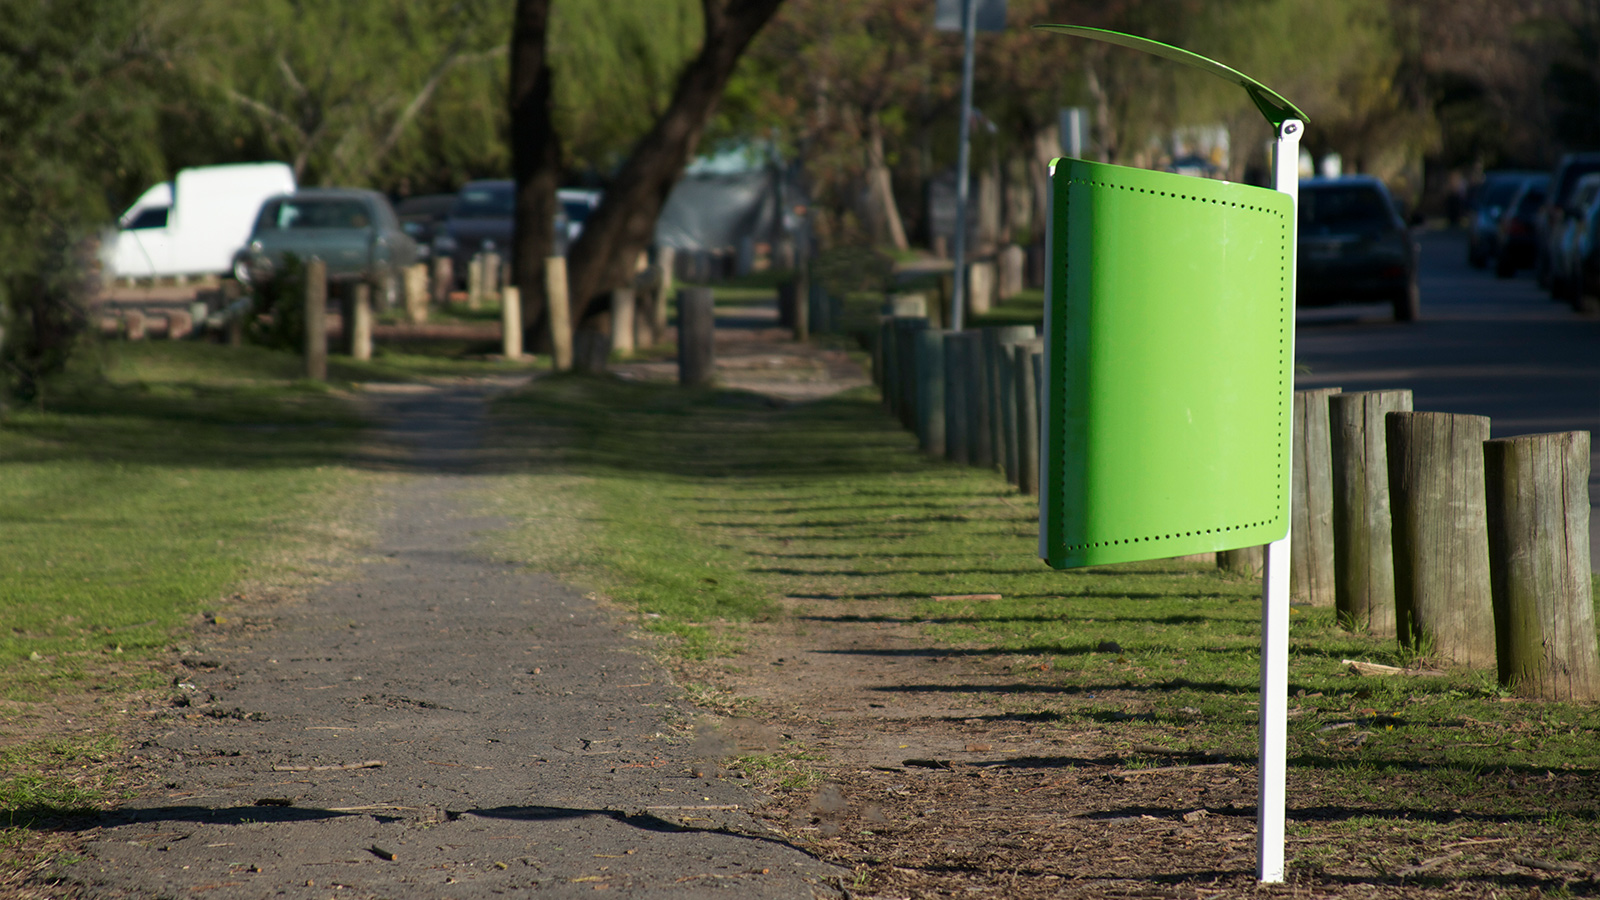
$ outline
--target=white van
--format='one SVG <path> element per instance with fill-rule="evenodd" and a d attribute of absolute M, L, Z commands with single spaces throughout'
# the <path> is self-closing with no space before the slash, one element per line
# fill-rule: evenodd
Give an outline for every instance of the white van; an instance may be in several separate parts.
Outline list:
<path fill-rule="evenodd" d="M 181 170 L 173 181 L 160 183 L 148 189 L 119 219 L 117 230 L 102 242 L 102 255 L 108 277 L 132 278 L 219 275 L 229 272 L 235 253 L 245 244 L 261 204 L 271 196 L 293 192 L 297 185 L 291 167 L 284 163 L 268 162 L 200 167 Z"/>

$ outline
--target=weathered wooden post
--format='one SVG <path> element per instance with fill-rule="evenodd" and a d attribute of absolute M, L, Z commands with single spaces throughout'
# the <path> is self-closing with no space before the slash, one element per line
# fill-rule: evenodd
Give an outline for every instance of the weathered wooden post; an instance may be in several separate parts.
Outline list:
<path fill-rule="evenodd" d="M 1019 245 L 1011 244 L 1001 249 L 999 272 L 999 298 L 1005 299 L 1015 296 L 1024 289 L 1024 280 L 1027 258 L 1027 252 Z"/>
<path fill-rule="evenodd" d="M 1487 417 L 1428 412 L 1391 412 L 1386 415 L 1387 458 L 1392 509 L 1397 632 L 1401 644 L 1452 662 L 1475 667 L 1495 666 L 1494 621 L 1489 583 L 1483 444 L 1489 437 L 1490 423 Z"/>
<path fill-rule="evenodd" d="M 490 251 L 482 255 L 482 288 L 481 293 L 483 299 L 497 298 L 500 292 L 501 270 L 501 258 L 498 253 Z"/>
<path fill-rule="evenodd" d="M 983 329 L 985 366 L 987 371 L 990 440 L 995 466 L 1005 472 L 1010 483 L 1016 484 L 1015 393 L 1011 368 L 1011 347 L 1019 341 L 1032 340 L 1037 336 L 1033 325 L 1021 326 L 997 326 Z"/>
<path fill-rule="evenodd" d="M 1331 454 L 1329 430 L 1329 397 L 1340 393 L 1339 387 L 1295 391 L 1293 398 L 1291 537 L 1291 599 L 1313 606 L 1333 606 L 1335 602 L 1333 547 Z"/>
<path fill-rule="evenodd" d="M 520 289 L 513 285 L 507 285 L 501 292 L 502 334 L 502 355 L 509 361 L 521 360 L 523 354 L 523 331 Z"/>
<path fill-rule="evenodd" d="M 128 341 L 140 341 L 146 339 L 146 317 L 143 311 L 138 309 L 130 309 L 124 314 L 125 336 Z"/>
<path fill-rule="evenodd" d="M 416 326 L 426 322 L 429 314 L 428 272 L 426 264 L 418 263 L 407 268 L 404 272 L 404 302 L 409 321 Z"/>
<path fill-rule="evenodd" d="M 880 395 L 885 408 L 893 414 L 895 407 L 892 387 L 893 355 L 893 317 L 888 315 L 879 316 L 876 342 L 874 347 L 872 372 L 874 380 L 880 389 Z"/>
<path fill-rule="evenodd" d="M 432 303 L 436 306 L 443 306 L 448 303 L 450 294 L 454 286 L 453 258 L 448 255 L 440 255 L 433 260 Z"/>
<path fill-rule="evenodd" d="M 915 431 L 917 427 L 917 413 L 919 406 L 918 390 L 920 385 L 915 352 L 918 333 L 928 329 L 928 320 L 922 317 L 895 317 L 895 354 L 898 371 L 896 379 L 900 421 L 905 428 Z"/>
<path fill-rule="evenodd" d="M 1260 577 L 1265 568 L 1265 545 L 1257 545 L 1233 550 L 1219 551 L 1215 554 L 1218 568 L 1229 573 L 1253 578 Z"/>
<path fill-rule="evenodd" d="M 631 356 L 634 352 L 636 293 L 633 287 L 615 288 L 611 293 L 611 317 L 612 325 L 610 349 L 624 357 Z"/>
<path fill-rule="evenodd" d="M 467 306 L 469 310 L 475 311 L 480 309 L 484 295 L 484 282 L 485 260 L 484 254 L 480 253 L 472 256 L 468 262 L 467 285 Z"/>
<path fill-rule="evenodd" d="M 676 257 L 674 246 L 658 245 L 656 249 L 656 265 L 659 270 L 659 278 L 656 284 L 658 300 L 652 311 L 653 319 L 652 323 L 656 342 L 664 341 L 669 322 L 669 298 L 673 296 Z"/>
<path fill-rule="evenodd" d="M 942 455 L 945 451 L 945 377 L 944 354 L 946 331 L 925 327 L 914 332 L 914 351 L 916 390 L 916 430 L 920 449 L 927 453 Z"/>
<path fill-rule="evenodd" d="M 990 372 L 985 338 L 982 331 L 971 331 L 967 376 L 968 386 L 966 393 L 967 418 L 968 464 L 992 469 L 995 462 L 993 441 Z"/>
<path fill-rule="evenodd" d="M 714 352 L 714 296 L 711 287 L 683 288 L 678 293 L 678 355 L 680 385 L 693 387 L 709 385 L 713 378 L 715 357 Z"/>
<path fill-rule="evenodd" d="M 314 256 L 306 266 L 304 294 L 304 325 L 305 329 L 304 362 L 306 377 L 316 381 L 325 381 L 327 377 L 327 344 L 326 321 L 327 288 L 326 262 Z"/>
<path fill-rule="evenodd" d="M 1392 518 L 1388 479 L 1385 420 L 1387 412 L 1412 410 L 1412 392 L 1406 389 L 1339 394 L 1329 397 L 1335 600 L 1338 621 L 1345 628 L 1377 636 L 1396 635 Z"/>
<path fill-rule="evenodd" d="M 970 459 L 968 393 L 971 389 L 972 352 L 978 335 L 968 332 L 950 332 L 945 334 L 944 363 L 945 432 L 946 436 L 945 455 L 950 461 L 966 464 Z"/>
<path fill-rule="evenodd" d="M 546 258 L 546 282 L 547 312 L 552 352 L 552 370 L 557 371 L 567 371 L 572 368 L 573 354 L 573 340 L 566 261 L 564 257 L 552 256 Z"/>
<path fill-rule="evenodd" d="M 1519 694 L 1550 700 L 1586 702 L 1600 699 L 1600 651 L 1597 647 L 1593 600 L 1589 534 L 1590 432 L 1578 431 L 1488 440 L 1484 445 L 1489 553 L 1499 681 Z"/>
<path fill-rule="evenodd" d="M 1037 371 L 1036 359 L 1042 356 L 1043 340 L 1038 338 L 1013 344 L 1014 404 L 1016 415 L 1016 484 L 1022 493 L 1032 496 L 1037 495 L 1039 482 L 1039 451 L 1040 443 Z"/>
<path fill-rule="evenodd" d="M 350 298 L 351 317 L 344 324 L 348 337 L 349 352 L 353 359 L 364 361 L 371 359 L 373 350 L 373 312 L 370 285 L 364 282 L 351 285 Z"/>
<path fill-rule="evenodd" d="M 795 303 L 794 337 L 796 341 L 808 341 L 811 329 L 811 279 L 809 262 L 803 262 L 797 267 L 794 282 L 796 298 Z"/>
<path fill-rule="evenodd" d="M 971 262 L 968 268 L 968 300 L 966 312 L 974 316 L 988 313 L 992 309 L 995 286 L 995 267 L 993 262 Z"/>

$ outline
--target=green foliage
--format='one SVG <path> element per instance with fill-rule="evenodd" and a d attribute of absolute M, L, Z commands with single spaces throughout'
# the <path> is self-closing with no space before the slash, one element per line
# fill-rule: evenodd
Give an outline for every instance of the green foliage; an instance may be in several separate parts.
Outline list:
<path fill-rule="evenodd" d="M 31 398 L 40 378 L 62 368 L 82 323 L 81 309 L 93 247 L 87 241 L 108 217 L 106 195 L 156 169 L 152 84 L 163 77 L 143 21 L 146 5 L 136 0 L 18 0 L 8 5 L 0 29 L 0 182 L 0 319 L 5 332 L 5 376 L 11 388 Z"/>
<path fill-rule="evenodd" d="M 253 342 L 271 349 L 302 353 L 306 344 L 305 323 L 306 282 L 305 265 L 296 254 L 288 253 L 271 280 L 256 288 L 252 300 L 252 318 L 249 336 Z M 270 317 L 263 322 L 262 315 Z"/>
<path fill-rule="evenodd" d="M 553 4 L 550 21 L 549 56 L 555 78 L 554 93 L 555 118 L 572 168 L 607 172 L 614 169 L 666 108 L 683 65 L 699 50 L 704 29 L 699 3 L 694 0 L 562 0 Z"/>

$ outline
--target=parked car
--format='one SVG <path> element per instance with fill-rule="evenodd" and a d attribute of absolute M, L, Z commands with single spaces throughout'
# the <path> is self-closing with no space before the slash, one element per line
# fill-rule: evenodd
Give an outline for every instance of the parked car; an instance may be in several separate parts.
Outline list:
<path fill-rule="evenodd" d="M 244 244 L 261 203 L 270 196 L 295 190 L 296 182 L 292 169 L 284 163 L 269 162 L 198 167 L 181 170 L 173 180 L 152 186 L 119 218 L 117 232 L 107 235 L 101 244 L 104 267 L 112 277 L 144 278 L 174 276 L 220 275 L 228 272 L 235 252 Z"/>
<path fill-rule="evenodd" d="M 600 190 L 570 188 L 558 190 L 557 196 L 567 222 L 567 242 L 569 246 L 577 239 L 587 219 L 600 204 L 603 195 Z"/>
<path fill-rule="evenodd" d="M 1593 172 L 1600 172 L 1600 152 L 1564 154 L 1551 174 L 1548 192 L 1535 222 L 1536 254 L 1534 265 L 1537 283 L 1542 287 L 1549 288 L 1551 284 L 1552 264 L 1565 219 L 1577 217 L 1582 212 L 1572 207 L 1572 197 L 1578 181 L 1583 175 Z"/>
<path fill-rule="evenodd" d="M 1548 191 L 1549 176 L 1538 176 L 1527 179 L 1506 206 L 1497 230 L 1495 275 L 1502 278 L 1512 277 L 1517 270 L 1534 266 L 1537 253 L 1537 220 Z"/>
<path fill-rule="evenodd" d="M 455 200 L 456 194 L 428 194 L 410 196 L 400 200 L 394 207 L 402 228 L 418 246 L 419 258 L 425 259 L 429 256 L 434 238 L 447 217 Z"/>
<path fill-rule="evenodd" d="M 286 255 L 292 253 L 302 260 L 318 257 L 326 263 L 330 283 L 366 282 L 372 285 L 381 308 L 391 308 L 399 303 L 404 270 L 418 259 L 416 243 L 403 231 L 394 210 L 383 193 L 358 189 L 306 189 L 267 200 L 262 206 L 246 247 L 235 258 L 235 274 L 250 285 L 268 282 L 282 269 Z"/>
<path fill-rule="evenodd" d="M 1527 179 L 1543 173 L 1511 170 L 1496 170 L 1487 172 L 1475 191 L 1468 207 L 1467 260 L 1475 268 L 1485 268 L 1495 256 L 1499 222 L 1508 203 Z"/>
<path fill-rule="evenodd" d="M 1584 308 L 1587 298 L 1600 296 L 1600 202 L 1592 202 L 1584 212 L 1582 223 L 1579 228 L 1576 253 L 1577 283 L 1569 292 L 1566 298 L 1580 311 Z"/>
<path fill-rule="evenodd" d="M 1569 207 L 1569 213 L 1564 216 L 1551 265 L 1550 288 L 1554 299 L 1572 301 L 1581 287 L 1581 262 L 1579 254 L 1580 239 L 1588 210 L 1600 192 L 1600 172 L 1585 174 L 1577 181 Z"/>
<path fill-rule="evenodd" d="M 1358 175 L 1333 178 L 1312 178 L 1300 182 L 1297 288 L 1298 301 L 1307 305 L 1326 305 L 1347 302 L 1391 302 L 1396 321 L 1413 321 L 1420 317 L 1420 294 L 1418 284 L 1418 260 L 1419 248 L 1384 184 L 1376 177 Z"/>

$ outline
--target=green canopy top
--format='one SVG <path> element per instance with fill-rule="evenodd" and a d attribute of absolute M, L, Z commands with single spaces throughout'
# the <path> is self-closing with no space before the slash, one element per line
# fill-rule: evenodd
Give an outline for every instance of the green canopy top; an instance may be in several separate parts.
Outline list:
<path fill-rule="evenodd" d="M 1055 31 L 1075 35 L 1139 50 L 1203 70 L 1242 87 L 1268 121 L 1276 128 L 1288 119 L 1296 119 L 1306 122 L 1310 119 L 1288 100 L 1263 84 L 1228 66 L 1186 50 L 1149 39 L 1108 30 L 1081 26 L 1054 24 L 1040 24 L 1032 27 L 1040 30 Z"/>

